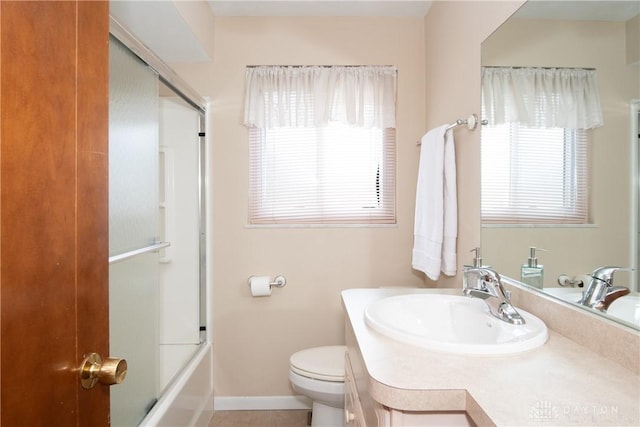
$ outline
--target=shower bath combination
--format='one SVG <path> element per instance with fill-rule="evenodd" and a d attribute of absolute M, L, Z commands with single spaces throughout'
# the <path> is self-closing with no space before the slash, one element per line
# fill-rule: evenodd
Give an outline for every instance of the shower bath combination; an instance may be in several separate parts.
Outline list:
<path fill-rule="evenodd" d="M 162 416 L 171 411 L 172 402 L 189 381 L 199 380 L 193 374 L 196 370 L 211 369 L 211 347 L 207 340 L 206 303 L 206 229 L 205 100 L 191 98 L 176 87 L 176 76 L 159 75 L 155 70 L 167 70 L 166 66 L 150 66 L 142 62 L 127 43 L 134 43 L 112 23 L 112 36 L 110 42 L 109 202 L 109 261 L 110 352 L 128 362 L 126 380 L 111 389 L 111 422 L 115 425 L 161 425 Z M 212 401 L 212 384 L 205 384 L 196 399 Z M 149 62 L 155 58 L 150 52 Z"/>

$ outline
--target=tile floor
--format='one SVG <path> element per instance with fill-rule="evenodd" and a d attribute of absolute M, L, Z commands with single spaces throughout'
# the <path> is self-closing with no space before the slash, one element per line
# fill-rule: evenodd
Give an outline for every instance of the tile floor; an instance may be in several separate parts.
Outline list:
<path fill-rule="evenodd" d="M 208 427 L 307 427 L 308 410 L 276 410 L 274 411 L 215 411 L 212 420 Z"/>

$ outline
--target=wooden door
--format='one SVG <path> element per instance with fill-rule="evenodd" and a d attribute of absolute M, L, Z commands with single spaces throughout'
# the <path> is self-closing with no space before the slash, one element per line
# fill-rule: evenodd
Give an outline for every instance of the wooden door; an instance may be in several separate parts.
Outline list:
<path fill-rule="evenodd" d="M 99 384 L 91 390 L 83 390 L 78 379 L 78 368 L 86 353 L 95 352 L 106 358 L 108 354 L 108 59 L 109 38 L 108 1 L 6 1 L 0 2 L 0 209 L 0 422 L 3 427 L 22 426 L 107 426 L 109 418 L 109 389 Z"/>

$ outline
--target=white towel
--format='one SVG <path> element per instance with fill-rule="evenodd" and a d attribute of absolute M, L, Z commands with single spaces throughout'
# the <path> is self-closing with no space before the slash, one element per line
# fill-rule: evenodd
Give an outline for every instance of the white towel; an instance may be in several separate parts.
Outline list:
<path fill-rule="evenodd" d="M 447 125 L 443 125 L 429 131 L 422 139 L 416 195 L 414 234 L 414 244 L 412 262 L 412 267 L 423 272 L 432 280 L 438 280 L 441 271 L 447 275 L 456 275 L 457 204 L 455 158 L 455 149 L 452 131 L 446 131 Z"/>
<path fill-rule="evenodd" d="M 457 272 L 457 262 L 456 247 L 458 223 L 457 200 L 456 164 L 455 155 L 455 143 L 452 130 L 446 131 L 445 142 L 444 167 L 444 205 L 442 261 L 441 271 L 448 276 L 454 276 Z"/>

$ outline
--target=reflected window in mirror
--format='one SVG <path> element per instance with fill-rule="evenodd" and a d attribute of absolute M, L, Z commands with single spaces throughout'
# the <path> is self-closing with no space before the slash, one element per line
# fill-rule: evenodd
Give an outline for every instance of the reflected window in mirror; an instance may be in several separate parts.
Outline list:
<path fill-rule="evenodd" d="M 482 222 L 486 224 L 522 223 L 537 224 L 546 223 L 567 224 L 584 224 L 589 222 L 588 201 L 588 131 L 581 129 L 559 128 L 533 128 L 514 123 L 506 123 L 499 125 L 485 127 L 481 136 L 481 192 L 481 206 Z"/>
<path fill-rule="evenodd" d="M 482 113 L 489 125 L 482 131 L 482 223 L 584 224 L 589 222 L 588 201 L 588 149 L 589 129 L 603 125 L 595 69 L 532 67 L 482 67 Z"/>

